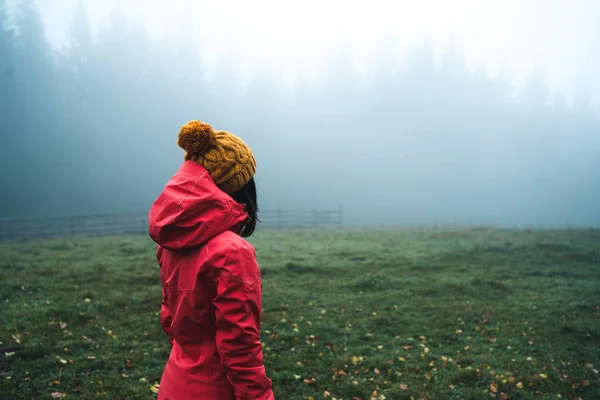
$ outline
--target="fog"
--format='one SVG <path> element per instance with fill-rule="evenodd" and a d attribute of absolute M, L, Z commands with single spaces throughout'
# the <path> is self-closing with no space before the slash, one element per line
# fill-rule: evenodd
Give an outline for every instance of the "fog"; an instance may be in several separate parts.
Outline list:
<path fill-rule="evenodd" d="M 452 226 L 547 227 L 600 226 L 600 52 L 598 48 L 600 5 L 594 1 L 425 2 L 420 7 L 375 0 L 372 6 L 343 6 L 341 2 L 299 2 L 288 9 L 279 3 L 262 1 L 253 6 L 220 1 L 218 7 L 205 2 L 122 1 L 119 9 L 116 1 L 0 1 L 0 164 L 0 217 L 19 217 L 145 211 L 183 160 L 183 152 L 175 143 L 180 126 L 194 118 L 241 136 L 255 152 L 258 164 L 257 180 L 260 209 L 289 208 L 302 209 L 343 207 L 345 226 Z"/>

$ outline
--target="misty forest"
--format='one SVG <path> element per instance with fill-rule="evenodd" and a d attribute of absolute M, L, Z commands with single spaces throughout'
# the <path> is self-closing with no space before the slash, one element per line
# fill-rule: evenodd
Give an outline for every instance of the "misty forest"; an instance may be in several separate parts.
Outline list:
<path fill-rule="evenodd" d="M 532 74 L 518 76 L 514 53 L 494 67 L 475 64 L 465 36 L 448 33 L 446 41 L 435 40 L 426 28 L 416 41 L 391 22 L 381 29 L 366 61 L 358 68 L 356 38 L 336 32 L 319 63 L 290 43 L 299 60 L 285 69 L 282 55 L 242 57 L 243 50 L 260 52 L 260 43 L 228 19 L 212 36 L 199 34 L 200 13 L 219 2 L 186 2 L 198 15 L 182 13 L 161 39 L 152 36 L 146 6 L 165 24 L 172 5 L 154 1 L 113 1 L 113 7 L 130 5 L 141 21 L 131 22 L 126 11 L 114 11 L 107 23 L 92 30 L 110 1 L 67 1 L 48 3 L 32 0 L 0 0 L 0 399 L 160 399 L 175 393 L 200 393 L 206 375 L 240 399 L 262 384 L 264 399 L 273 400 L 262 373 L 262 361 L 276 400 L 503 400 L 600 400 L 600 114 L 593 66 L 573 61 L 583 72 L 564 89 L 540 61 Z M 188 192 L 186 178 L 165 203 L 178 212 L 148 212 L 184 159 L 184 151 L 175 144 L 182 125 L 197 119 L 240 136 L 256 154 L 259 218 L 266 216 L 251 237 L 230 232 L 249 215 L 206 178 Z M 71 13 L 65 45 L 58 45 L 48 18 L 63 18 L 67 8 Z M 563 11 L 557 0 L 537 3 L 529 29 L 542 31 L 546 2 Z M 299 217 L 286 226 L 268 219 L 283 210 Z M 412 18 L 417 2 L 387 2 Z M 179 244 L 182 231 L 190 246 L 164 250 L 162 236 Z M 254 190 L 232 198 L 252 209 Z M 562 21 L 570 29 L 582 39 L 572 13 Z M 524 17 L 523 2 L 513 1 L 510 12 Z M 212 285 L 222 270 L 234 278 Z M 590 21 L 600 20 L 588 8 L 582 11 Z M 204 45 L 219 37 L 216 53 Z M 264 9 L 287 7 L 273 0 Z M 554 56 L 560 52 L 551 42 L 547 47 Z M 224 285 L 232 297 L 221 300 Z M 321 211 L 326 227 L 316 224 Z M 320 13 L 326 2 L 313 2 Z M 180 217 L 186 213 L 211 218 Z"/>
<path fill-rule="evenodd" d="M 125 23 L 123 16 L 115 12 L 111 24 L 94 37 L 89 29 L 88 16 L 80 3 L 71 20 L 68 50 L 59 52 L 48 45 L 40 16 L 31 1 L 23 1 L 9 21 L 5 7 L 0 8 L 3 24 L 0 33 L 1 152 L 3 193 L 0 216 L 12 217 L 145 211 L 182 160 L 183 152 L 175 144 L 177 131 L 188 120 L 199 119 L 244 137 L 256 154 L 259 166 L 257 174 L 260 207 L 333 208 L 343 204 L 347 225 L 395 225 L 418 226 L 448 225 L 533 226 L 589 226 L 599 224 L 600 126 L 589 85 L 583 77 L 572 99 L 550 89 L 540 73 L 532 75 L 523 88 L 513 86 L 506 72 L 490 77 L 484 68 L 469 69 L 457 40 L 450 39 L 437 60 L 430 40 L 415 43 L 401 60 L 391 35 L 381 38 L 364 76 L 357 75 L 350 47 L 341 36 L 324 59 L 321 74 L 313 79 L 301 70 L 291 90 L 267 63 L 254 69 L 249 80 L 241 80 L 235 52 L 226 48 L 215 68 L 208 73 L 191 31 L 194 23 L 190 17 L 172 28 L 173 42 L 153 44 L 140 26 Z"/>

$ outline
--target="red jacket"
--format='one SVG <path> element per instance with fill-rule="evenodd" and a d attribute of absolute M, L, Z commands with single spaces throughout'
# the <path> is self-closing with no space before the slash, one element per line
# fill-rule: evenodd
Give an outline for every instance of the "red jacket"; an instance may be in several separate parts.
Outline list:
<path fill-rule="evenodd" d="M 158 400 L 273 400 L 272 382 L 266 375 L 260 338 L 260 325 L 262 306 L 262 282 L 253 247 L 238 234 L 247 218 L 246 209 L 217 187 L 204 167 L 192 161 L 186 161 L 168 183 L 153 204 L 149 213 L 149 235 L 158 245 L 157 254 L 162 284 L 162 302 L 160 322 L 172 345 L 170 355 L 163 372 L 158 395 Z"/>

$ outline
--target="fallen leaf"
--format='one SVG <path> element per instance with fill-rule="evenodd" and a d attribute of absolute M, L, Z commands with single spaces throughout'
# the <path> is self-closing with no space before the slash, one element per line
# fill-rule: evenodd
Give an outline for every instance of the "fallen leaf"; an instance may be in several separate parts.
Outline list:
<path fill-rule="evenodd" d="M 490 385 L 490 392 L 495 393 L 493 394 L 497 393 L 498 389 L 498 387 L 497 383 L 493 382 Z"/>
<path fill-rule="evenodd" d="M 151 391 L 156 394 L 159 392 L 159 386 L 161 386 L 157 383 L 153 385 L 150 388 Z"/>
<path fill-rule="evenodd" d="M 59 392 L 54 392 L 50 395 L 54 398 L 62 398 L 66 397 L 66 394 Z"/>
<path fill-rule="evenodd" d="M 66 360 L 61 358 L 59 361 L 61 362 L 59 363 L 66 364 L 69 362 Z"/>
<path fill-rule="evenodd" d="M 400 384 L 400 388 L 403 390 L 407 390 L 408 388 L 406 384 Z"/>

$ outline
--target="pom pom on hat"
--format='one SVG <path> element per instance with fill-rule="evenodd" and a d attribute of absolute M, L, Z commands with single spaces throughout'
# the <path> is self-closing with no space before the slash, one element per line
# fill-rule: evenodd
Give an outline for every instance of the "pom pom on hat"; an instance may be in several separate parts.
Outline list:
<path fill-rule="evenodd" d="M 215 133 L 211 125 L 202 122 L 198 120 L 193 120 L 184 125 L 179 132 L 177 144 L 188 153 L 193 154 L 204 154 L 217 145 Z"/>

